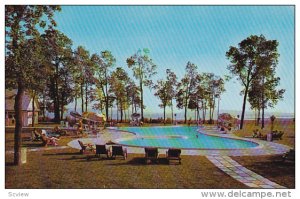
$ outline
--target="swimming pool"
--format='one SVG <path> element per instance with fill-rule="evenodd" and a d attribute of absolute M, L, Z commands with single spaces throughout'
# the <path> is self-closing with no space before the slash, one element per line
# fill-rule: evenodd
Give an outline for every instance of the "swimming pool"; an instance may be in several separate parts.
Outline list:
<path fill-rule="evenodd" d="M 171 148 L 194 149 L 239 149 L 252 148 L 258 146 L 258 144 L 250 141 L 228 138 L 207 135 L 197 132 L 197 127 L 190 127 L 179 126 L 175 127 L 122 127 L 118 129 L 120 130 L 134 133 L 136 135 L 131 138 L 123 138 L 115 140 L 117 143 L 128 146 L 150 147 L 167 148 Z"/>

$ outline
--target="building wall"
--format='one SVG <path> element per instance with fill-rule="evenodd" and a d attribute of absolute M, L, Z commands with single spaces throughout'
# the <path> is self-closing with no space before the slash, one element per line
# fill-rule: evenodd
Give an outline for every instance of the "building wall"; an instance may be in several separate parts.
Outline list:
<path fill-rule="evenodd" d="M 32 112 L 24 111 L 22 112 L 23 122 L 23 126 L 29 126 L 32 124 L 31 120 L 32 122 L 31 116 L 32 118 Z M 15 124 L 14 112 L 6 112 L 5 119 L 5 125 L 8 126 L 14 126 Z M 38 112 L 35 112 L 35 124 L 38 124 Z"/>

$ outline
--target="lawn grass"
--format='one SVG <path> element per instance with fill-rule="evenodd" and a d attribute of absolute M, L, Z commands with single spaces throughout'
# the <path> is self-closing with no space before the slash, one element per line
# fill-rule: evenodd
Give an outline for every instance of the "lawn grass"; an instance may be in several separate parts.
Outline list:
<path fill-rule="evenodd" d="M 271 155 L 267 156 L 252 156 L 230 157 L 235 160 L 245 167 L 261 175 L 270 180 L 288 188 L 295 188 L 295 162 L 282 162 L 282 156 L 280 155 Z"/>
<path fill-rule="evenodd" d="M 28 153 L 28 163 L 21 166 L 11 166 L 12 154 L 6 154 L 5 185 L 6 188 L 77 188 L 159 188 L 157 189 L 171 188 L 248 188 L 221 171 L 203 156 L 182 156 L 182 165 L 168 165 L 164 157 L 160 157 L 158 164 L 151 164 L 145 165 L 144 161 L 143 154 L 130 154 L 126 160 L 120 159 L 113 160 L 109 159 L 93 159 L 89 161 L 86 160 L 86 155 L 82 155 L 78 154 L 78 150 L 72 149 L 65 149 L 61 150 L 57 150 L 33 152 Z"/>
<path fill-rule="evenodd" d="M 274 140 L 274 142 L 282 144 L 289 146 L 293 148 L 295 147 L 295 123 L 294 119 L 276 119 L 274 125 L 274 130 L 283 131 L 284 131 L 284 133 L 281 140 Z M 270 119 L 266 119 L 265 124 L 265 128 L 261 130 L 260 126 L 255 126 L 255 121 L 253 120 L 249 120 L 244 122 L 244 125 L 242 130 L 238 130 L 233 133 L 236 135 L 242 137 L 248 136 L 252 136 L 253 132 L 253 130 L 257 129 L 264 135 L 265 135 L 271 131 L 271 124 Z"/>

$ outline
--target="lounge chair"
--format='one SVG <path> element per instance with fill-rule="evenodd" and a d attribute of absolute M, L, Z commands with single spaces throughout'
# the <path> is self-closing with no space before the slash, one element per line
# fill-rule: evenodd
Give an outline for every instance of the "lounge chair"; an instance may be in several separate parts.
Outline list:
<path fill-rule="evenodd" d="M 96 157 L 100 158 L 101 154 L 103 154 L 107 156 L 108 159 L 110 156 L 110 152 L 107 148 L 106 150 L 106 145 L 96 145 L 96 155 L 95 153 Z"/>
<path fill-rule="evenodd" d="M 168 161 L 169 165 L 170 164 L 170 160 L 178 160 L 180 165 L 181 163 L 181 159 L 180 155 L 181 153 L 181 149 L 169 149 L 166 153 L 166 157 Z"/>
<path fill-rule="evenodd" d="M 43 146 L 46 146 L 51 145 L 56 146 L 58 145 L 57 141 L 58 139 L 54 137 L 48 138 L 50 137 L 48 137 L 44 134 L 42 134 L 41 138 Z"/>
<path fill-rule="evenodd" d="M 123 147 L 118 145 L 113 145 L 112 148 L 112 157 L 116 158 L 117 154 L 118 156 L 122 156 L 124 157 L 124 161 L 127 157 L 127 150 L 125 147 L 123 150 Z"/>
<path fill-rule="evenodd" d="M 31 140 L 34 141 L 40 141 L 41 139 L 41 135 L 35 130 L 34 129 L 31 133 Z"/>
<path fill-rule="evenodd" d="M 295 150 L 294 149 L 289 149 L 291 150 L 287 152 L 282 156 L 283 160 L 282 158 L 283 163 L 285 161 L 293 161 L 294 163 L 295 159 Z"/>
<path fill-rule="evenodd" d="M 154 162 L 153 161 L 157 162 L 158 158 L 158 149 L 156 148 L 145 148 L 145 161 L 147 165 L 149 159 L 150 161 Z"/>
<path fill-rule="evenodd" d="M 83 144 L 83 142 L 79 140 L 78 141 L 78 142 L 81 148 L 80 151 L 81 155 L 82 154 L 86 152 L 86 150 L 93 151 L 94 151 L 93 144 L 87 143 L 89 144 Z"/>
<path fill-rule="evenodd" d="M 281 140 L 284 133 L 283 131 L 273 131 L 272 134 L 272 138 L 275 140 Z"/>
<path fill-rule="evenodd" d="M 88 161 L 93 158 L 98 158 L 98 160 L 100 159 L 102 154 L 105 155 L 106 155 L 107 158 L 111 157 L 110 156 L 110 152 L 107 148 L 106 150 L 106 145 L 97 145 L 96 143 L 96 148 L 95 155 L 91 156 L 88 156 L 86 157 L 87 161 Z"/>

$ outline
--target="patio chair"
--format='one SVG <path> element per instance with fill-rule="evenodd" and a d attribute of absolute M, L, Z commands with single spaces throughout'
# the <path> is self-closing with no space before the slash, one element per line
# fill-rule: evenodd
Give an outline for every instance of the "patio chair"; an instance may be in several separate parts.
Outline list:
<path fill-rule="evenodd" d="M 57 140 L 60 140 L 57 138 L 53 137 L 49 138 L 47 135 L 43 134 L 42 134 L 41 138 L 42 142 L 42 145 L 45 146 L 51 145 L 56 146 L 58 145 Z"/>
<path fill-rule="evenodd" d="M 83 144 L 83 142 L 79 140 L 78 141 L 78 142 L 81 148 L 80 151 L 81 155 L 82 154 L 86 152 L 86 150 L 93 151 L 94 151 L 94 149 L 93 144 L 87 143 L 89 144 Z"/>
<path fill-rule="evenodd" d="M 281 140 L 284 133 L 283 131 L 273 131 L 272 134 L 272 138 L 275 140 Z"/>
<path fill-rule="evenodd" d="M 36 131 L 38 130 L 33 130 L 31 133 L 31 140 L 34 141 L 40 141 L 41 139 L 41 134 L 40 136 L 39 132 Z"/>
<path fill-rule="evenodd" d="M 127 158 L 127 150 L 125 147 L 123 150 L 123 147 L 119 145 L 113 145 L 112 148 L 112 157 L 116 158 L 117 154 L 119 156 L 123 156 L 124 160 Z"/>
<path fill-rule="evenodd" d="M 110 156 L 110 152 L 107 148 L 106 150 L 106 145 L 96 145 L 96 152 L 95 156 L 99 158 L 101 157 L 101 154 L 103 154 L 107 156 L 108 159 Z"/>
<path fill-rule="evenodd" d="M 158 149 L 156 148 L 145 148 L 145 159 L 146 165 L 150 159 L 151 162 L 155 161 L 156 163 L 158 159 Z"/>
<path fill-rule="evenodd" d="M 283 162 L 288 161 L 293 161 L 294 163 L 295 159 L 295 149 L 289 149 L 291 150 L 287 152 L 282 156 L 282 160 Z"/>
<path fill-rule="evenodd" d="M 170 163 L 170 161 L 173 160 L 178 160 L 179 164 L 181 164 L 181 156 L 180 158 L 181 153 L 181 149 L 171 149 L 170 147 L 166 153 L 166 157 L 168 161 L 169 165 Z"/>

